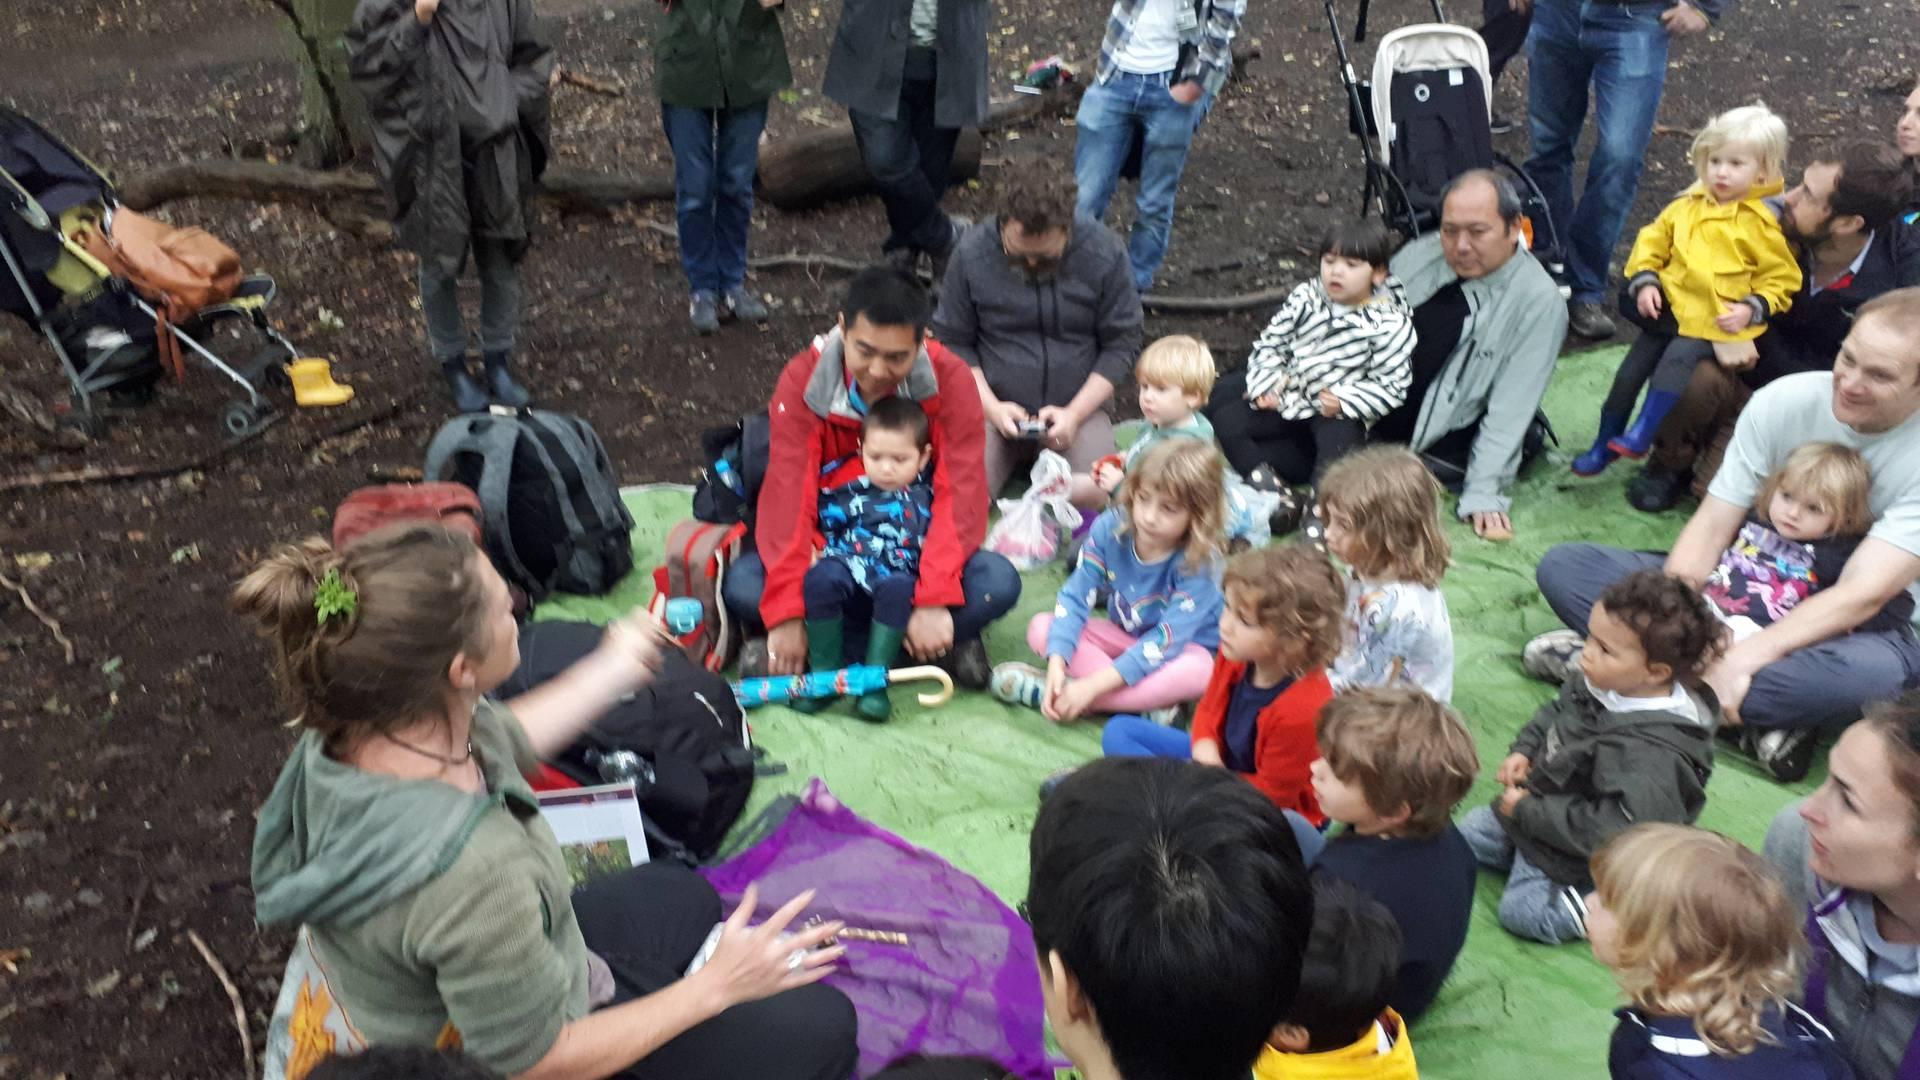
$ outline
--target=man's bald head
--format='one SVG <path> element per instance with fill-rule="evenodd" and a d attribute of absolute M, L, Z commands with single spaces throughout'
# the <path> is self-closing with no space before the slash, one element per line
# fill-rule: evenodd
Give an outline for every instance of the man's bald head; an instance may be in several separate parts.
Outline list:
<path fill-rule="evenodd" d="M 1521 200 L 1512 182 L 1495 171 L 1475 168 L 1456 176 L 1442 192 L 1441 235 L 1445 260 L 1460 278 L 1470 280 L 1484 277 L 1500 269 L 1517 251 L 1517 232 L 1521 217 Z"/>

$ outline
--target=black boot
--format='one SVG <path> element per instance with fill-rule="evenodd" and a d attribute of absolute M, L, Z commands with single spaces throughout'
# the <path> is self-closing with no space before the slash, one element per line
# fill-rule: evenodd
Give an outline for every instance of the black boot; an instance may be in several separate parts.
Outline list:
<path fill-rule="evenodd" d="M 515 381 L 510 371 L 510 354 L 503 352 L 489 352 L 484 355 L 486 387 L 494 403 L 510 408 L 523 408 L 531 401 L 528 392 Z"/>
<path fill-rule="evenodd" d="M 464 357 L 442 361 L 441 366 L 453 397 L 456 410 L 462 413 L 475 413 L 487 411 L 489 405 L 489 397 L 486 391 L 472 375 Z"/>

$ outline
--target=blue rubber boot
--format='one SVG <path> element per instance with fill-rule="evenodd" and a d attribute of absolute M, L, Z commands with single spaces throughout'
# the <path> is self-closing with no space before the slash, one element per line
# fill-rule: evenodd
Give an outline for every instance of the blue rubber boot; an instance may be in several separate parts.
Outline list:
<path fill-rule="evenodd" d="M 1571 469 L 1575 475 L 1583 477 L 1595 476 L 1604 471 L 1618 456 L 1609 446 L 1610 441 L 1619 436 L 1627 426 L 1627 415 L 1603 413 L 1596 438 L 1591 448 L 1573 459 Z"/>
<path fill-rule="evenodd" d="M 1622 456 L 1636 460 L 1644 458 L 1650 451 L 1656 435 L 1666 416 L 1679 400 L 1680 395 L 1669 391 L 1649 390 L 1639 413 L 1633 423 L 1623 435 L 1608 441 L 1607 448 Z"/>

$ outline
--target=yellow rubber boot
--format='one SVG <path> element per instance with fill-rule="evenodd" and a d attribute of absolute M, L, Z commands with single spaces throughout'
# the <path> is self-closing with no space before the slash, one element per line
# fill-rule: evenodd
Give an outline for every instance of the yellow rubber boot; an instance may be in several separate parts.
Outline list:
<path fill-rule="evenodd" d="M 354 395 L 353 387 L 333 381 L 329 360 L 320 358 L 302 358 L 289 363 L 286 369 L 293 388 L 296 404 L 307 408 L 337 406 L 351 400 Z"/>

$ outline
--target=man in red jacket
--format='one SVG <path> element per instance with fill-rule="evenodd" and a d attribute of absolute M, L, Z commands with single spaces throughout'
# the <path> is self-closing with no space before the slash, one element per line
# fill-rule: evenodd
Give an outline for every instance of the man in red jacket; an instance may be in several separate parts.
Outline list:
<path fill-rule="evenodd" d="M 985 535 L 989 500 L 984 477 L 984 419 L 970 367 L 925 334 L 930 312 L 926 294 L 912 277 L 880 266 L 856 275 L 848 289 L 837 326 L 788 361 L 769 405 L 772 450 L 758 499 L 754 530 L 757 552 L 746 555 L 727 573 L 723 599 L 737 619 L 769 628 L 763 651 L 750 641 L 742 658 L 742 672 L 787 675 L 806 671 L 807 651 L 802 580 L 821 544 L 816 518 L 822 470 L 859 453 L 861 421 L 868 403 L 897 393 L 920 404 L 931 425 L 933 503 L 905 645 L 912 658 L 945 666 L 961 685 L 984 690 L 990 670 L 978 636 L 987 624 L 1011 608 L 1021 592 L 1019 575 L 1004 557 L 978 549 Z"/>

